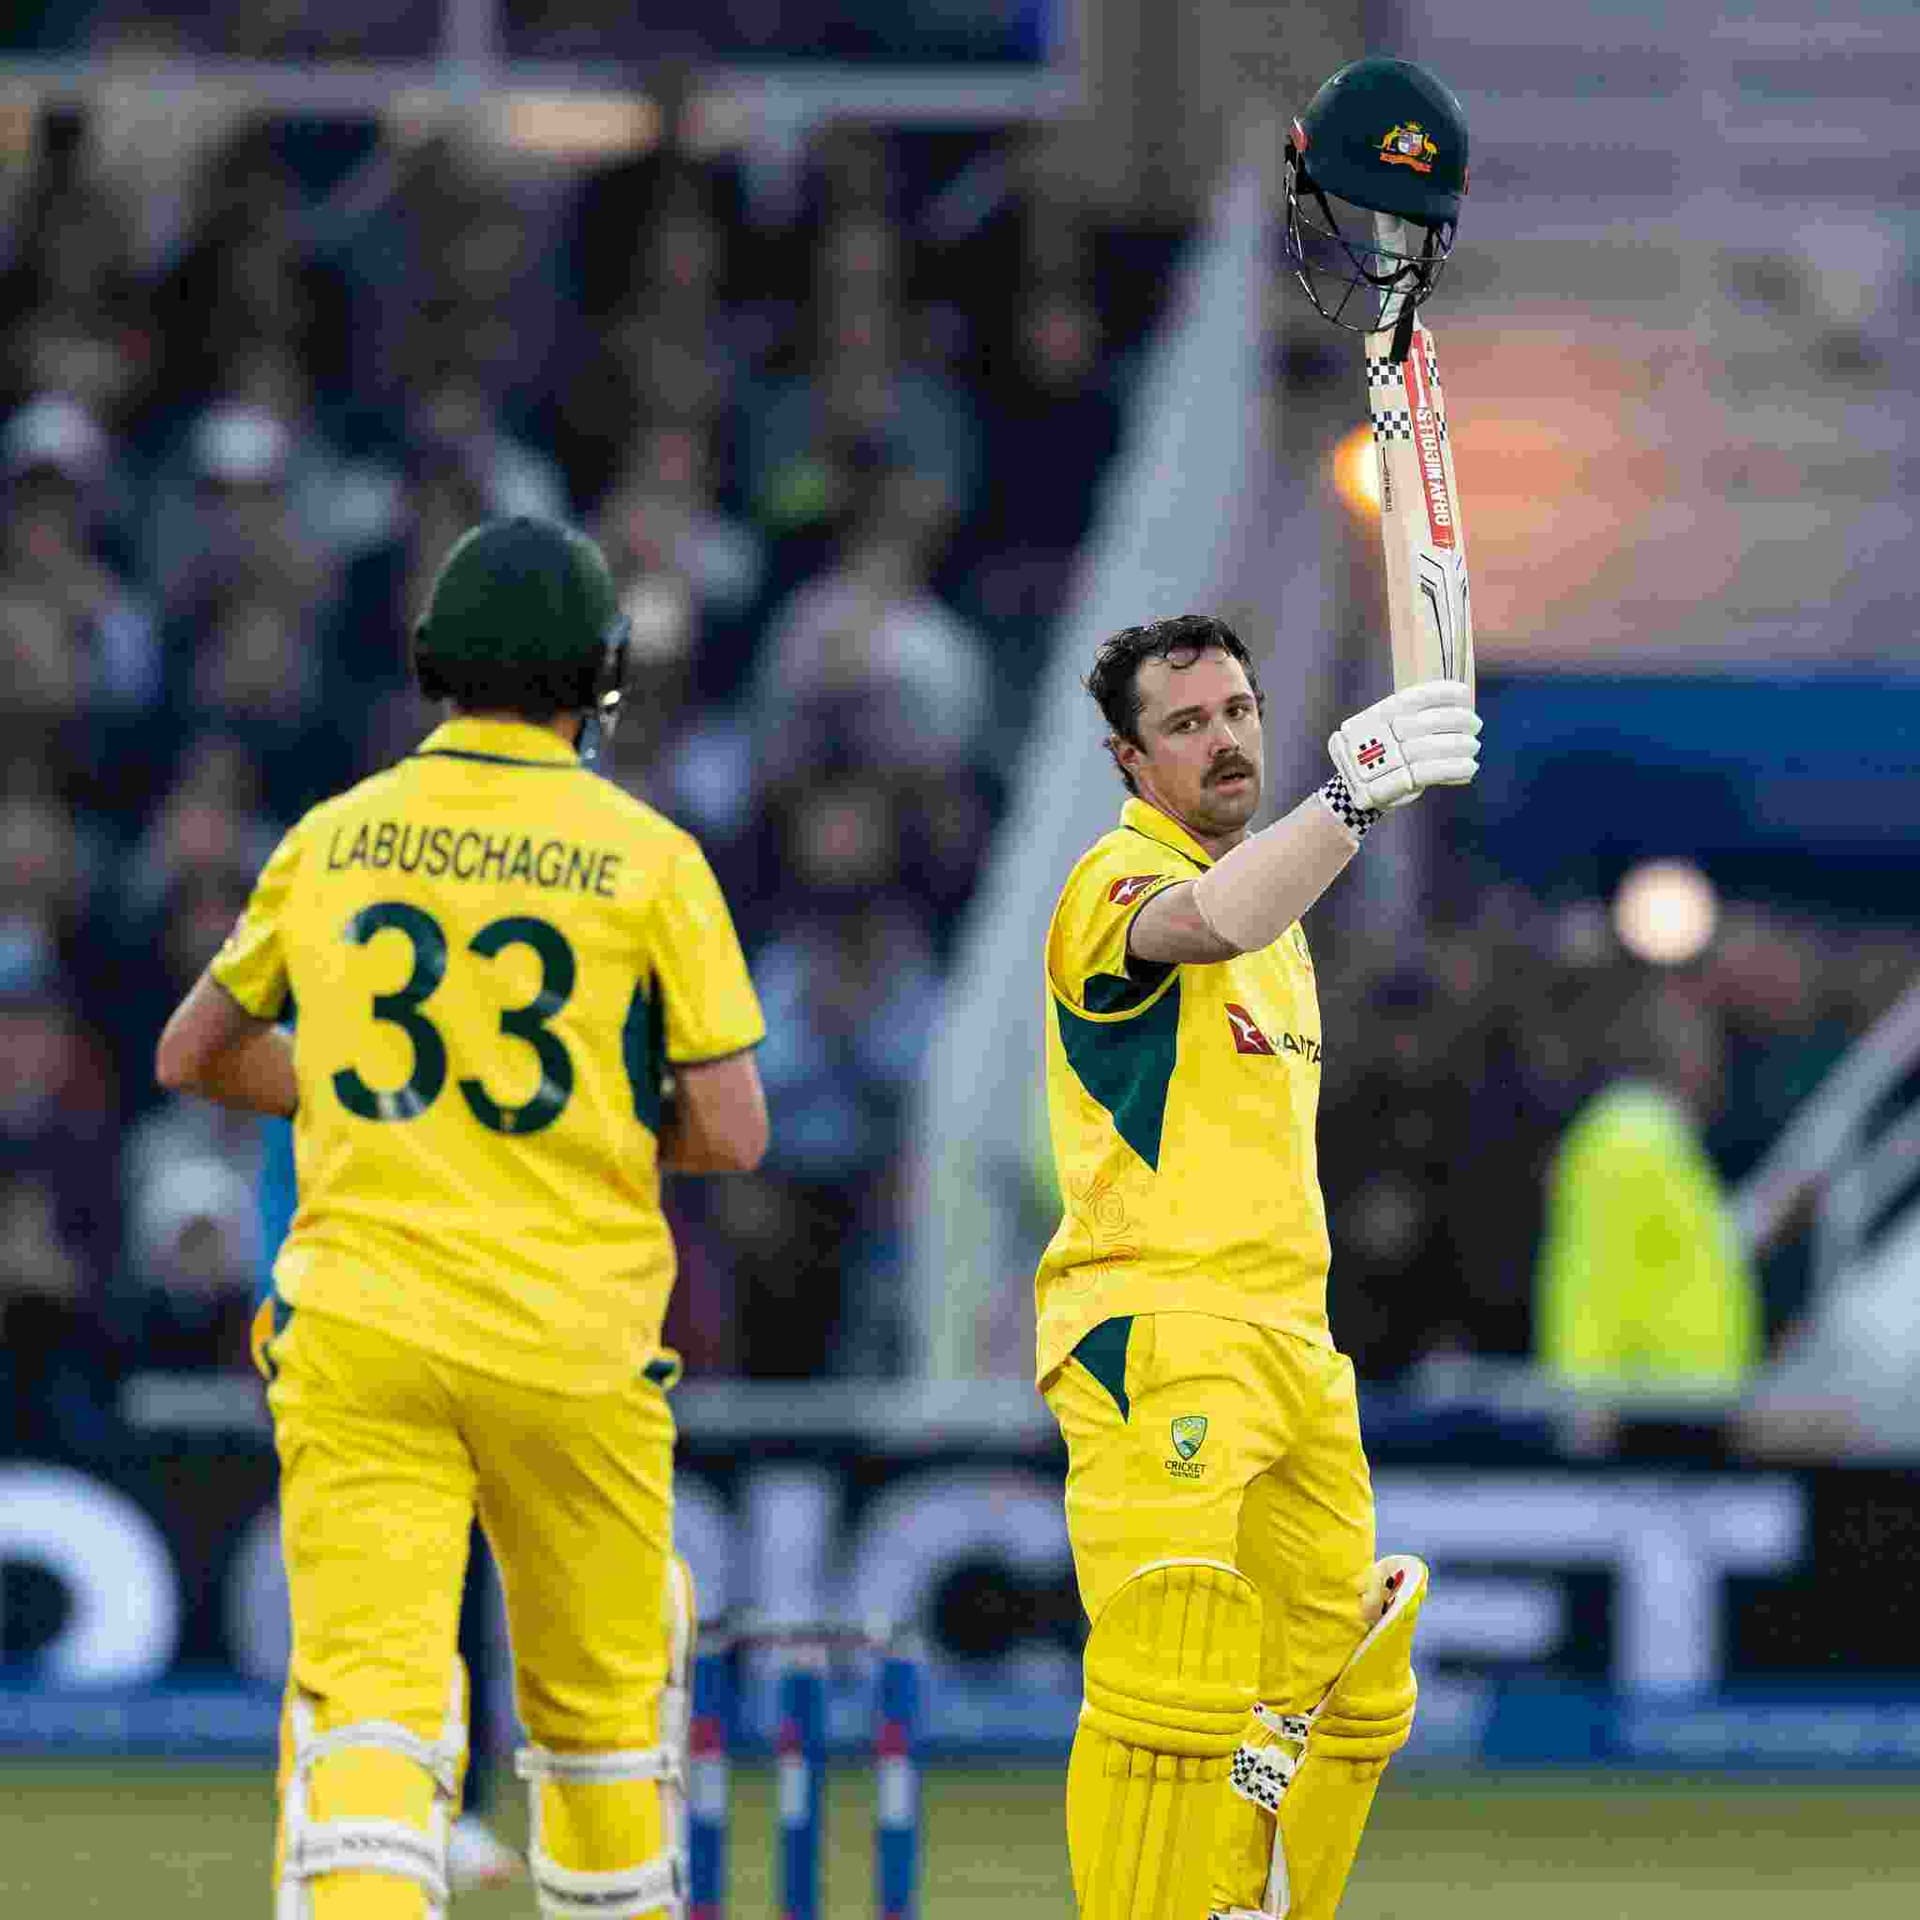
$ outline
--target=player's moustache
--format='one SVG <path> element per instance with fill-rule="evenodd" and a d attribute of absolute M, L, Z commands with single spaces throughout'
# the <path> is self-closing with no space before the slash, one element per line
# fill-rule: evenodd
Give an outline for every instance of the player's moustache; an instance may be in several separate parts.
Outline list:
<path fill-rule="evenodd" d="M 1249 762 L 1237 755 L 1229 755 L 1214 764 L 1206 777 L 1206 784 L 1214 784 L 1223 779 L 1236 775 L 1255 777 L 1255 771 Z"/>

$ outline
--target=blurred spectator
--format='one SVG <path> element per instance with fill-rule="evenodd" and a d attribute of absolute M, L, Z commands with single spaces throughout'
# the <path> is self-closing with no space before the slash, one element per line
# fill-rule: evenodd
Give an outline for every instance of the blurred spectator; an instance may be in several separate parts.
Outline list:
<path fill-rule="evenodd" d="M 304 525 L 289 485 L 296 444 L 289 425 L 275 413 L 256 405 L 220 400 L 196 414 L 186 435 L 183 464 L 164 479 L 156 500 L 153 557 L 170 615 L 210 596 L 235 578 L 284 582 L 288 590 L 311 598 L 323 583 L 328 555 L 320 539 Z"/>
<path fill-rule="evenodd" d="M 1112 364 L 1103 352 L 1099 313 L 1087 293 L 1071 283 L 1038 286 L 1021 296 L 1006 345 L 990 350 L 986 372 L 994 482 L 986 510 L 971 527 L 964 548 L 971 561 L 971 591 L 982 614 L 996 622 L 1019 622 L 1024 635 L 1036 636 L 1062 605 L 1074 553 L 1085 534 L 1093 508 L 1093 485 L 1118 442 L 1119 406 Z M 1040 660 L 1043 650 L 1030 644 L 1009 651 L 1013 661 Z"/>
<path fill-rule="evenodd" d="M 594 338 L 556 397 L 555 440 L 569 473 L 575 501 L 588 512 L 599 508 L 651 424 L 709 440 L 741 373 L 744 343 L 720 296 L 727 235 L 713 211 L 711 178 L 687 162 L 671 158 L 613 169 L 588 185 L 576 214 L 575 271 L 584 316 L 594 324 Z"/>
<path fill-rule="evenodd" d="M 377 200 L 329 256 L 355 293 L 350 373 L 356 395 L 390 414 L 400 415 L 410 397 L 455 377 L 474 381 L 518 431 L 537 413 L 544 395 L 537 371 L 558 365 L 562 339 L 557 250 L 539 243 L 555 212 L 531 180 L 510 175 L 499 149 L 463 131 L 387 147 Z"/>
<path fill-rule="evenodd" d="M 1700 1140 L 1722 1094 L 1722 1039 L 1715 1020 L 1672 981 L 1647 988 L 1614 1029 L 1610 1052 L 1626 1073 L 1585 1106 L 1562 1141 L 1549 1178 L 1546 1227 L 1540 1256 L 1537 1350 L 1550 1374 L 1575 1385 L 1736 1394 L 1763 1356 L 1764 1314 L 1756 1283 L 1718 1176 Z"/>
<path fill-rule="evenodd" d="M 904 1149 L 904 1119 L 938 1005 L 938 980 L 927 934 L 898 887 L 899 837 L 890 794 L 883 784 L 855 777 L 824 782 L 801 791 L 789 804 L 785 862 L 797 888 L 777 935 L 756 953 L 754 970 L 770 1027 L 759 1058 L 773 1125 L 768 1167 L 791 1182 L 822 1258 L 791 1273 L 779 1299 L 740 1302 L 748 1321 L 762 1311 L 784 1324 L 798 1306 L 820 1313 L 819 1335 L 837 1334 L 820 1363 L 855 1371 L 898 1347 L 895 1292 L 900 1232 L 892 1170 Z M 790 1327 L 770 1342 L 790 1354 L 806 1335 Z"/>
<path fill-rule="evenodd" d="M 908 470 L 937 485 L 951 512 L 966 517 L 978 503 L 985 454 L 973 404 L 939 367 L 912 364 L 904 337 L 902 237 L 889 217 L 892 182 L 886 145 L 866 130 L 843 126 L 830 135 L 821 158 L 823 197 L 805 364 L 753 396 L 742 424 L 741 493 L 758 519 L 773 532 L 824 531 L 853 505 L 861 476 L 887 465 Z"/>
<path fill-rule="evenodd" d="M 1374 982 L 1351 1017 L 1323 1010 L 1323 1045 L 1342 1063 L 1321 1123 L 1322 1163 L 1330 1170 L 1329 1227 L 1337 1251 L 1330 1280 L 1329 1310 L 1337 1340 L 1370 1375 L 1395 1374 L 1436 1345 L 1479 1340 L 1478 1318 L 1465 1312 L 1463 1263 L 1450 1238 L 1444 1208 L 1450 1152 L 1462 1123 L 1466 1086 L 1456 1075 L 1445 1050 L 1456 1020 L 1428 977 L 1402 968 Z"/>
<path fill-rule="evenodd" d="M 341 278 L 312 258 L 304 229 L 301 183 L 281 151 L 280 129 L 263 115 L 243 125 L 211 151 L 195 186 L 195 205 L 184 247 L 154 288 L 150 307 L 160 336 L 148 413 L 162 428 L 219 391 L 226 369 L 261 347 L 282 348 L 317 378 L 341 379 L 349 324 Z"/>
<path fill-rule="evenodd" d="M 81 1277 L 88 1290 L 109 1272 L 118 1250 L 119 1222 L 116 1193 L 101 1179 L 103 1160 L 114 1148 L 114 1098 L 108 1066 L 96 1038 L 84 1028 L 72 1007 L 50 987 L 35 987 L 0 996 L 0 1136 L 0 1172 L 30 1180 L 49 1207 L 52 1226 L 68 1256 L 80 1263 Z"/>
<path fill-rule="evenodd" d="M 4 699 L 50 716 L 56 707 L 110 721 L 140 714 L 160 692 L 160 646 L 152 612 L 114 559 L 109 538 L 111 469 L 117 450 L 87 408 L 69 395 L 48 393 L 34 397 L 7 420 L 0 441 L 0 594 L 17 612 L 6 635 L 23 673 L 9 678 Z M 70 655 L 70 666 L 55 659 L 60 650 Z"/>
<path fill-rule="evenodd" d="M 250 1370 L 249 1334 L 254 1300 L 263 1264 L 259 1215 L 252 1185 L 223 1159 L 178 1160 L 142 1190 L 130 1216 L 128 1283 L 118 1304 L 117 1330 L 130 1360 L 143 1367 L 170 1370 Z"/>
<path fill-rule="evenodd" d="M 216 523 L 232 518 L 223 505 L 223 490 L 261 488 L 279 494 L 298 548 L 328 558 L 350 557 L 386 534 L 396 511 L 398 465 L 367 450 L 350 454 L 324 416 L 311 370 L 287 342 L 262 340 L 242 348 L 222 366 L 206 405 L 189 409 L 171 445 L 157 462 L 150 484 L 149 564 L 162 582 L 176 583 L 189 574 L 206 537 L 210 503 Z"/>
<path fill-rule="evenodd" d="M 928 583 L 948 524 L 948 499 L 937 484 L 906 468 L 890 468 L 878 477 L 867 509 L 852 525 L 835 566 L 798 590 L 770 623 L 748 703 L 761 763 L 775 780 L 824 753 L 817 729 L 794 724 L 803 713 L 830 717 L 842 743 L 870 764 L 899 769 L 950 769 L 984 748 L 991 713 L 987 642 L 936 597 Z"/>
<path fill-rule="evenodd" d="M 57 1199 L 48 1180 L 31 1174 L 0 1172 L 0 1452 L 92 1452 L 110 1443 L 114 1432 L 112 1375 L 87 1271 L 59 1231 Z"/>
<path fill-rule="evenodd" d="M 197 737 L 182 753 L 176 777 L 155 811 L 128 864 L 128 875 L 121 894 L 121 909 L 135 920 L 151 917 L 184 873 L 200 869 L 253 874 L 265 863 L 279 837 L 280 827 L 261 808 L 260 763 L 243 742 L 229 735 L 210 733 Z"/>
<path fill-rule="evenodd" d="M 80 971 L 80 948 L 89 904 L 90 878 L 82 835 L 73 813 L 54 795 L 34 785 L 33 763 L 17 762 L 7 770 L 17 789 L 0 797 L 0 993 L 33 994 L 50 991 L 63 974 Z"/>
<path fill-rule="evenodd" d="M 686 662 L 692 683 L 709 699 L 734 692 L 751 638 L 745 622 L 758 597 L 766 563 L 756 533 L 723 514 L 715 504 L 703 436 L 688 427 L 657 427 L 643 437 L 594 516 L 592 527 L 612 565 L 633 630 L 633 657 L 640 667 Z"/>
<path fill-rule="evenodd" d="M 138 306 L 130 211 L 97 172 L 83 109 L 63 102 L 43 110 L 38 127 L 38 152 L 16 211 L 14 249 L 0 282 L 0 406 L 22 403 L 37 393 L 64 393 L 117 430 L 125 426 L 146 382 L 152 347 Z"/>

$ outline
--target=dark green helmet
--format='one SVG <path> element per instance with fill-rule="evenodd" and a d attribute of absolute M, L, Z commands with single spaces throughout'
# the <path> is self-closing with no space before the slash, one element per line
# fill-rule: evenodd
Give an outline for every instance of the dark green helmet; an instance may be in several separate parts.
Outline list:
<path fill-rule="evenodd" d="M 430 699 L 450 699 L 471 711 L 510 711 L 538 718 L 579 709 L 594 713 L 610 728 L 623 674 L 628 629 L 611 573 L 598 545 L 582 533 L 526 515 L 479 524 L 458 539 L 435 575 L 426 611 L 413 633 L 413 665 L 421 690 Z"/>
<path fill-rule="evenodd" d="M 1286 240 L 1289 259 L 1318 310 L 1338 324 L 1368 331 L 1409 313 L 1427 297 L 1451 249 L 1468 173 L 1468 139 L 1463 109 L 1449 88 L 1425 68 L 1401 59 L 1372 55 L 1342 68 L 1320 87 L 1293 126 L 1286 150 Z"/>
<path fill-rule="evenodd" d="M 1457 223 L 1468 174 L 1468 138 L 1463 109 L 1449 87 L 1415 62 L 1374 55 L 1347 65 L 1325 82 L 1293 125 L 1292 141 L 1306 175 L 1322 190 L 1368 210 L 1400 216 L 1429 227 Z"/>

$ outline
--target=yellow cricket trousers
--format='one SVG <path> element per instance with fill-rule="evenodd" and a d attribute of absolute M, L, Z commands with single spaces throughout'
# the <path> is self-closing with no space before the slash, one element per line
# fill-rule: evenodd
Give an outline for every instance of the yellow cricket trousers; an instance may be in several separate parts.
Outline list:
<path fill-rule="evenodd" d="M 477 1512 L 501 1571 L 514 1653 L 518 1711 L 533 1744 L 562 1754 L 651 1748 L 670 1656 L 662 1609 L 671 1539 L 672 1420 L 662 1380 L 638 1377 L 618 1393 L 575 1397 L 523 1386 L 445 1361 L 371 1329 L 303 1309 L 290 1314 L 262 1345 L 281 1471 L 282 1533 L 293 1621 L 289 1700 L 304 1695 L 318 1735 L 355 1723 L 394 1721 L 430 1743 L 442 1738 L 455 1671 L 458 1611 L 471 1522 Z M 547 1848 L 579 1868 L 619 1867 L 660 1849 L 659 1797 L 607 1786 L 547 1803 Z M 378 1815 L 425 1826 L 433 1795 L 427 1775 L 396 1755 L 350 1749 L 318 1762 L 311 1783 L 312 1817 Z M 419 1886 L 378 1874 L 339 1873 L 314 1881 L 315 1916 L 417 1916 L 425 1905 Z"/>

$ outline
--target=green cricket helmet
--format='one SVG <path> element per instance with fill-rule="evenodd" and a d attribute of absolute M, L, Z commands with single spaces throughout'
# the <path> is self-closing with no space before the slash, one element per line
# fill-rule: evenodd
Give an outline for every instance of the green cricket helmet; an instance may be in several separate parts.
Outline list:
<path fill-rule="evenodd" d="M 1371 55 L 1341 69 L 1320 87 L 1292 127 L 1286 150 L 1286 252 L 1315 308 L 1335 324 L 1367 332 L 1409 313 L 1427 298 L 1451 249 L 1468 174 L 1468 138 L 1463 110 L 1448 86 L 1413 61 Z"/>
<path fill-rule="evenodd" d="M 624 675 L 629 630 L 607 562 L 595 542 L 580 532 L 533 517 L 519 516 L 475 525 L 455 543 L 434 577 L 425 614 L 414 629 L 411 659 L 421 691 L 428 699 L 451 699 L 470 711 L 510 711 L 537 718 L 580 709 L 589 715 L 581 752 L 588 758 L 601 733 L 613 731 Z"/>

